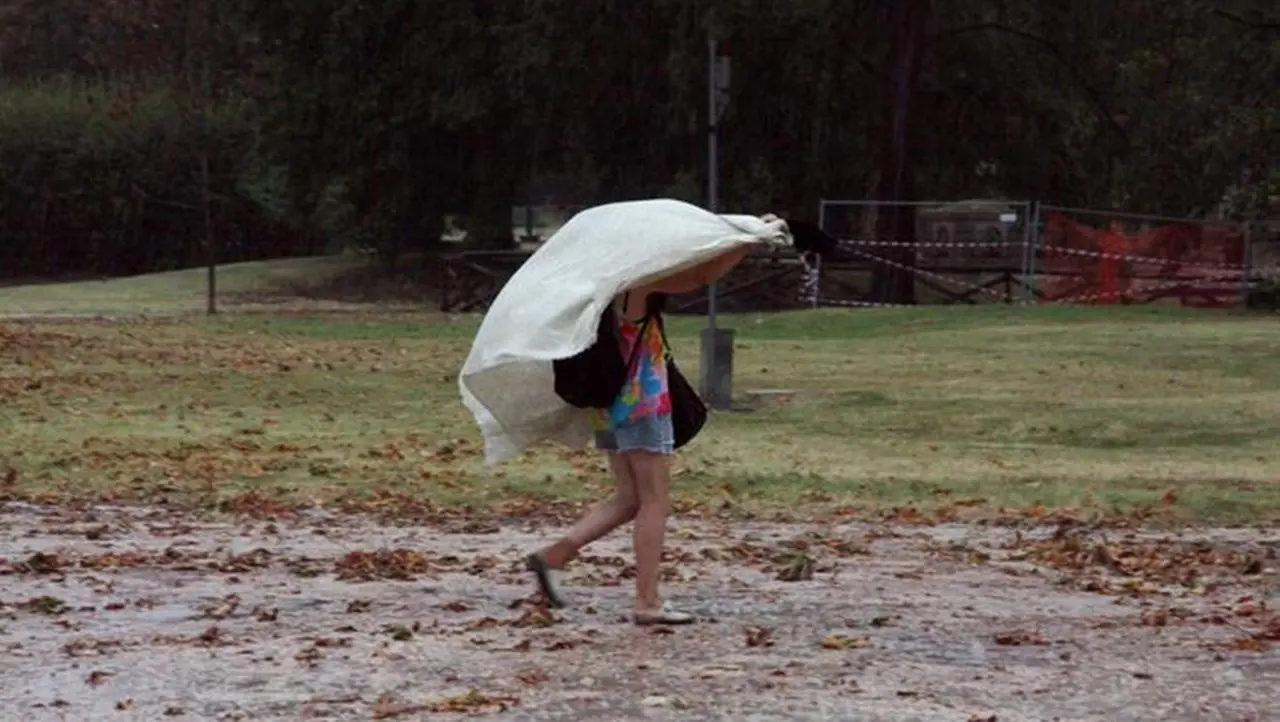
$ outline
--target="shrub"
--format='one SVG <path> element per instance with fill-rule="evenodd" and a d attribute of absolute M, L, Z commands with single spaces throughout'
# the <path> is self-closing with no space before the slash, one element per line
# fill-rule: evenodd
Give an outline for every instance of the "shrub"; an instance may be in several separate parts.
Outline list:
<path fill-rule="evenodd" d="M 207 159 L 211 217 L 221 261 L 282 254 L 292 237 L 283 221 L 270 215 L 244 192 L 244 177 L 254 143 L 253 107 L 245 101 L 225 100 L 213 107 L 204 120 L 173 88 L 163 83 L 134 82 L 105 85 L 69 80 L 55 80 L 27 86 L 0 85 L 0 276 L 123 275 L 197 265 L 204 261 L 205 224 L 202 161 Z"/>
<path fill-rule="evenodd" d="M 1248 308 L 1262 310 L 1280 310 L 1280 273 L 1269 275 L 1264 275 L 1261 281 L 1256 284 L 1250 291 L 1247 302 Z"/>

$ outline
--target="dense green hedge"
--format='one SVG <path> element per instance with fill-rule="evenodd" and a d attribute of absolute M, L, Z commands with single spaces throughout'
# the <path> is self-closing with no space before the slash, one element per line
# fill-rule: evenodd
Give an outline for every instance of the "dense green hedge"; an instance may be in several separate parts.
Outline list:
<path fill-rule="evenodd" d="M 201 157 L 207 158 L 218 260 L 223 262 L 312 251 L 312 239 L 299 239 L 252 192 L 255 134 L 251 106 L 244 102 L 221 101 L 208 114 L 206 123 L 173 89 L 154 84 L 99 86 L 69 80 L 22 87 L 0 86 L 0 277 L 42 277 L 70 274 L 119 275 L 199 265 L 204 259 L 205 220 L 202 205 Z"/>

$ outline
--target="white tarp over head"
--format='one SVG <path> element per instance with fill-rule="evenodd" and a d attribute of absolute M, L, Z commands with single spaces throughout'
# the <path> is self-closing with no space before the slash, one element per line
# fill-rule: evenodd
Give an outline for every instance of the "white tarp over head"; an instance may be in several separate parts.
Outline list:
<path fill-rule="evenodd" d="M 458 379 L 463 402 L 474 415 L 484 436 L 487 464 L 501 463 L 541 440 L 554 440 L 575 448 L 587 445 L 592 433 L 586 413 L 565 403 L 555 392 L 552 361 L 577 354 L 595 342 L 600 314 L 618 294 L 704 262 L 743 244 L 790 245 L 791 239 L 785 221 L 745 215 L 719 215 L 688 203 L 666 198 L 605 204 L 579 212 L 554 234 L 518 269 L 496 298 L 483 320 Z"/>

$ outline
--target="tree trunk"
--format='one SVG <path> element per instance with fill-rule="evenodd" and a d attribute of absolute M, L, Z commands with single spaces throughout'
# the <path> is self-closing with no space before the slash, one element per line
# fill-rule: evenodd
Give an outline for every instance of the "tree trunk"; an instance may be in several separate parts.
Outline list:
<path fill-rule="evenodd" d="M 208 0 L 192 0 L 188 3 L 185 30 L 185 39 L 181 65 L 186 87 L 186 112 L 189 123 L 193 118 L 200 131 L 194 134 L 198 146 L 191 148 L 198 166 L 200 191 L 199 210 L 202 221 L 203 252 L 206 269 L 206 310 L 209 315 L 217 314 L 217 271 L 218 249 L 213 220 L 209 156 L 211 107 L 213 103 L 209 71 L 210 16 Z"/>
<path fill-rule="evenodd" d="M 517 179 L 525 176 L 528 165 L 521 149 L 514 146 L 506 129 L 495 123 L 489 134 L 473 136 L 471 176 L 472 185 L 466 223 L 468 245 L 489 249 L 513 249 L 516 244 L 513 232 L 512 205 L 517 196 Z M 499 121 L 504 120 L 499 113 Z"/>
<path fill-rule="evenodd" d="M 879 208 L 876 233 L 878 239 L 915 243 L 915 208 L 901 202 L 916 200 L 913 142 L 915 121 L 914 104 L 918 77 L 925 49 L 925 36 L 932 12 L 932 0 L 896 0 L 892 5 L 890 24 L 892 35 L 888 57 L 889 71 L 884 104 L 886 115 L 879 144 L 882 154 L 876 198 L 884 205 Z M 876 248 L 874 252 L 889 263 L 875 263 L 872 282 L 872 299 L 882 303 L 912 304 L 916 302 L 914 273 L 909 269 L 914 266 L 915 246 Z"/>
<path fill-rule="evenodd" d="M 206 306 L 207 315 L 217 314 L 217 244 L 213 219 L 211 200 L 209 161 L 207 148 L 202 148 L 198 151 L 201 177 L 201 205 L 203 220 L 204 249 L 206 265 L 207 299 Z"/>

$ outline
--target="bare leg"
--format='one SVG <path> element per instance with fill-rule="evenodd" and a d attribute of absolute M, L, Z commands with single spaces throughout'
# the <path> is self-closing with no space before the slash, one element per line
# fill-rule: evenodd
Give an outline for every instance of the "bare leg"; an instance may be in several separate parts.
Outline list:
<path fill-rule="evenodd" d="M 669 491 L 670 461 L 669 456 L 658 453 L 638 451 L 628 453 L 638 492 L 639 508 L 635 518 L 634 533 L 634 544 L 636 560 L 636 592 L 635 607 L 638 612 L 652 612 L 661 609 L 662 601 L 659 591 L 661 564 L 669 505 Z"/>
<path fill-rule="evenodd" d="M 542 557 L 551 569 L 561 569 L 584 546 L 606 535 L 625 523 L 635 518 L 639 507 L 637 488 L 631 464 L 627 454 L 608 452 L 607 456 L 616 482 L 615 493 L 611 498 L 595 506 L 580 520 L 575 524 L 565 536 L 541 552 Z"/>

